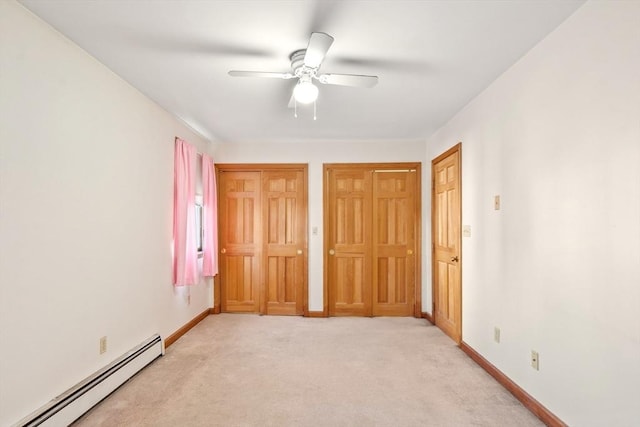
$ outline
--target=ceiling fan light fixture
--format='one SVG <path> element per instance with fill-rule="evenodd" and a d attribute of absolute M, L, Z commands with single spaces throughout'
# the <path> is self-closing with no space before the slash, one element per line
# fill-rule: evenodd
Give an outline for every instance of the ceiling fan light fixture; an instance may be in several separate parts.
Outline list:
<path fill-rule="evenodd" d="M 327 53 L 335 38 L 325 33 L 312 32 L 306 49 L 299 49 L 293 52 L 289 57 L 292 72 L 287 73 L 266 71 L 252 71 L 232 70 L 227 73 L 234 77 L 258 77 L 265 78 L 298 79 L 298 83 L 294 88 L 288 106 L 295 109 L 298 103 L 307 104 L 314 103 L 314 120 L 315 118 L 315 103 L 318 97 L 319 91 L 318 87 L 313 84 L 313 80 L 317 80 L 323 85 L 335 85 L 370 88 L 378 83 L 378 76 L 346 74 L 319 74 L 319 69 L 323 62 Z M 298 112 L 294 110 L 294 117 Z"/>
<path fill-rule="evenodd" d="M 319 90 L 311 81 L 307 80 L 302 80 L 295 86 L 293 94 L 296 101 L 302 104 L 308 104 L 315 101 L 317 99 Z"/>

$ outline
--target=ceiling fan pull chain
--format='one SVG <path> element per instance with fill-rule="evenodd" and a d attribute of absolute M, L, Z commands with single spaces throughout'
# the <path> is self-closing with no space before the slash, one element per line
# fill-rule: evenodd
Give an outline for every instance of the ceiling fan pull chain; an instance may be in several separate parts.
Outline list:
<path fill-rule="evenodd" d="M 316 102 L 314 99 L 314 116 L 313 118 L 315 122 L 316 119 Z"/>
<path fill-rule="evenodd" d="M 296 118 L 298 117 L 297 112 L 297 102 L 294 97 L 294 117 Z"/>

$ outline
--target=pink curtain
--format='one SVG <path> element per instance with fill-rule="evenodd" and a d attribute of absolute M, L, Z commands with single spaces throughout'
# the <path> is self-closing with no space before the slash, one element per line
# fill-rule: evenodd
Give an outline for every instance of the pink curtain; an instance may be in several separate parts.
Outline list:
<path fill-rule="evenodd" d="M 204 230 L 203 247 L 203 272 L 204 276 L 215 276 L 218 272 L 218 241 L 217 218 L 217 205 L 216 182 L 213 160 L 207 155 L 203 153 L 202 159 L 203 207 L 203 226 Z"/>
<path fill-rule="evenodd" d="M 195 190 L 194 171 L 197 153 L 195 147 L 176 137 L 175 144 L 174 171 L 174 211 L 173 234 L 173 283 L 178 286 L 197 284 L 197 251 L 195 213 Z"/>

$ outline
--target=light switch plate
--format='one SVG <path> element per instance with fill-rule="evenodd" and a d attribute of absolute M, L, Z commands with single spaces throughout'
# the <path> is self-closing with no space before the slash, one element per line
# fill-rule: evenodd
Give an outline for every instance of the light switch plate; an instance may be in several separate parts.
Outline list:
<path fill-rule="evenodd" d="M 494 198 L 494 209 L 496 210 L 500 210 L 501 206 L 500 205 L 500 195 L 495 195 Z"/>
<path fill-rule="evenodd" d="M 463 225 L 463 237 L 471 237 L 471 226 L 469 225 Z"/>

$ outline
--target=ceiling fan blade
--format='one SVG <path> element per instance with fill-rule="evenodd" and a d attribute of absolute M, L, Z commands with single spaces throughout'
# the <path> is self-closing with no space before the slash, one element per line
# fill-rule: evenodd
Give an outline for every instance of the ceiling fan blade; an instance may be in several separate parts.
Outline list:
<path fill-rule="evenodd" d="M 334 38 L 325 33 L 317 32 L 311 33 L 311 36 L 306 51 L 304 59 L 304 63 L 307 67 L 314 68 L 318 68 L 322 63 L 327 52 L 331 46 L 334 40 Z"/>
<path fill-rule="evenodd" d="M 291 73 L 264 72 L 254 71 L 243 71 L 233 70 L 228 72 L 229 76 L 240 77 L 253 77 L 268 78 L 291 79 L 296 76 Z"/>
<path fill-rule="evenodd" d="M 378 76 L 343 74 L 323 74 L 317 77 L 321 84 L 337 85 L 370 88 L 375 86 L 378 82 Z"/>

